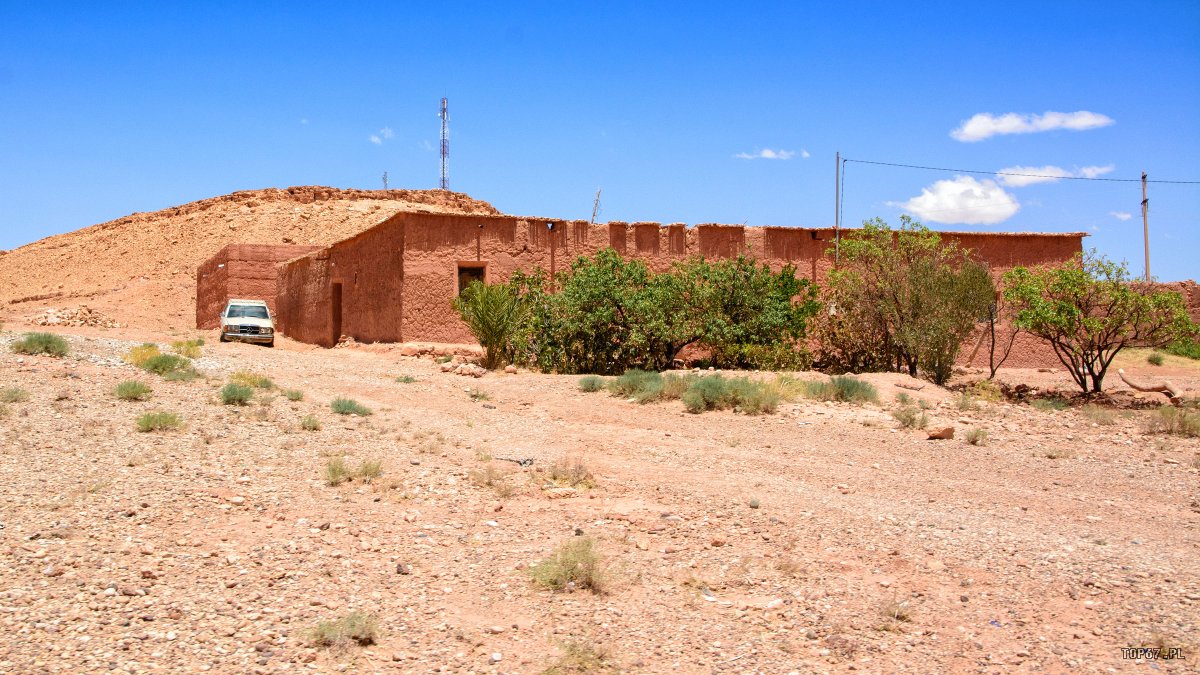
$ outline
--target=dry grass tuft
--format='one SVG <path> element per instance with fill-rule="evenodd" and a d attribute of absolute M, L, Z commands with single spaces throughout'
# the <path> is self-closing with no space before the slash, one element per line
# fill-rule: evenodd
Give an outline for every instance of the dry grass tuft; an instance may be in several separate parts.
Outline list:
<path fill-rule="evenodd" d="M 552 665 L 543 671 L 541 675 L 563 675 L 609 673 L 618 673 L 619 669 L 612 661 L 612 656 L 608 650 L 589 643 L 577 641 L 569 641 L 561 644 L 562 656 Z"/>
<path fill-rule="evenodd" d="M 1164 434 L 1188 437 L 1200 437 L 1200 411 L 1170 406 L 1163 406 L 1150 415 L 1145 422 L 1144 426 L 1147 433 L 1156 434 Z"/>
<path fill-rule="evenodd" d="M 988 433 L 986 430 L 979 428 L 973 428 L 967 432 L 966 439 L 971 445 L 982 446 L 987 443 Z"/>
<path fill-rule="evenodd" d="M 560 591 L 580 590 L 585 589 L 597 594 L 604 593 L 609 582 L 609 574 L 603 560 L 596 551 L 595 541 L 589 537 L 576 537 L 565 543 L 550 557 L 529 569 L 529 573 L 535 583 L 545 588 Z"/>
<path fill-rule="evenodd" d="M 901 427 L 906 428 L 923 429 L 927 427 L 929 420 L 928 415 L 922 410 L 916 407 L 909 405 L 905 405 L 892 412 L 892 416 L 898 421 Z"/>
<path fill-rule="evenodd" d="M 343 457 L 339 456 L 329 458 L 324 471 L 324 478 L 327 485 L 335 487 L 350 479 L 352 474 Z"/>
<path fill-rule="evenodd" d="M 373 615 L 359 611 L 355 611 L 338 620 L 321 622 L 308 632 L 308 638 L 311 644 L 320 647 L 327 647 L 346 648 L 354 645 L 365 646 L 376 644 L 380 636 L 380 631 L 377 618 Z"/>
<path fill-rule="evenodd" d="M 1087 404 L 1080 409 L 1080 414 L 1089 421 L 1098 425 L 1105 426 L 1115 424 L 1116 418 L 1113 412 L 1101 406 L 1093 404 Z"/>
<path fill-rule="evenodd" d="M 548 480 L 555 485 L 577 488 L 592 488 L 596 484 L 594 476 L 581 457 L 563 457 L 549 467 L 547 476 Z"/>

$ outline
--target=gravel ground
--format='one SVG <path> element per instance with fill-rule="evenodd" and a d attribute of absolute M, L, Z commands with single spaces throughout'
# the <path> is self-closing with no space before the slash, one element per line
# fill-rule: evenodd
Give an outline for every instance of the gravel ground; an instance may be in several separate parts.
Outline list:
<path fill-rule="evenodd" d="M 435 361 L 376 348 L 320 350 L 281 339 L 276 350 L 210 341 L 196 363 L 204 378 L 170 383 L 122 362 L 125 351 L 151 336 L 124 329 L 65 331 L 74 351 L 65 360 L 11 354 L 12 332 L 0 336 L 0 389 L 23 388 L 29 400 L 7 403 L 0 417 L 0 583 L 0 672 L 541 672 L 583 652 L 626 672 L 770 673 L 807 672 L 1195 672 L 1200 646 L 1200 440 L 1145 434 L 1146 411 L 1112 411 L 1107 417 L 994 402 L 963 411 L 952 393 L 929 385 L 917 392 L 897 388 L 901 375 L 868 375 L 888 401 L 882 405 L 787 402 L 775 415 L 687 414 L 678 402 L 645 405 L 577 390 L 576 377 L 493 373 L 477 379 L 442 373 Z M 609 578 L 603 593 L 546 591 L 531 582 L 528 568 L 578 537 L 594 538 Z M 312 643 L 311 628 L 357 610 L 377 616 L 380 630 L 375 645 L 323 648 Z M 247 406 L 222 406 L 217 391 L 237 369 L 256 372 L 305 395 L 299 402 L 265 389 Z M 955 427 L 956 439 L 930 442 L 923 431 L 896 428 L 891 397 L 902 392 L 929 402 L 930 427 Z M 340 455 L 351 468 L 378 458 L 383 475 L 330 487 L 323 478 L 326 464 Z M 592 488 L 550 481 L 553 465 L 578 458 L 595 476 Z M 136 417 L 155 410 L 180 414 L 181 430 L 139 433 Z M 1181 648 L 1184 660 L 1124 660 L 1122 648 L 1151 645 Z M 137 378 L 153 386 L 150 400 L 126 403 L 112 393 L 117 382 Z M 328 403 L 343 395 L 374 409 L 369 417 L 334 415 Z M 1063 375 L 1008 370 L 1007 380 L 1065 384 Z M 986 445 L 970 445 L 963 436 L 975 427 L 989 431 Z M 300 427 L 307 414 L 321 420 L 319 432 Z M 487 466 L 503 478 L 481 485 Z M 1195 390 L 1186 370 L 1175 378 Z M 499 458 L 534 460 L 529 468 Z"/>

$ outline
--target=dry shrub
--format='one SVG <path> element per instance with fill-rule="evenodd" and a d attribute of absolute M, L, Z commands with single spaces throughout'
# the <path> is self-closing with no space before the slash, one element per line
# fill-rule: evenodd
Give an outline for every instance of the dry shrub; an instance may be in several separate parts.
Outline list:
<path fill-rule="evenodd" d="M 1096 424 L 1105 426 L 1115 424 L 1116 420 L 1115 416 L 1110 410 L 1094 404 L 1087 404 L 1080 409 L 1080 413 L 1091 422 Z"/>
<path fill-rule="evenodd" d="M 973 428 L 967 432 L 966 439 L 971 445 L 980 446 L 987 444 L 988 434 L 986 430 L 979 428 Z"/>
<path fill-rule="evenodd" d="M 345 648 L 353 645 L 368 646 L 376 643 L 381 635 L 377 618 L 373 615 L 359 611 L 355 611 L 338 620 L 321 622 L 308 632 L 308 639 L 314 646 L 325 647 L 336 647 Z"/>
<path fill-rule="evenodd" d="M 927 427 L 929 420 L 928 415 L 920 408 L 909 405 L 905 405 L 892 412 L 892 416 L 896 419 L 903 428 L 923 429 Z"/>
<path fill-rule="evenodd" d="M 579 488 L 590 488 L 595 486 L 595 480 L 594 476 L 581 457 L 564 457 L 554 463 L 548 470 L 548 480 L 555 485 Z"/>
<path fill-rule="evenodd" d="M 576 537 L 565 543 L 550 557 L 529 569 L 530 577 L 540 586 L 557 591 L 584 589 L 600 594 L 606 590 L 609 579 L 609 573 L 603 560 L 596 551 L 595 541 L 589 537 Z"/>
<path fill-rule="evenodd" d="M 1150 415 L 1144 425 L 1147 433 L 1156 434 L 1164 434 L 1188 437 L 1200 437 L 1200 411 L 1170 406 L 1163 406 Z"/>
<path fill-rule="evenodd" d="M 515 493 L 515 489 L 508 482 L 506 474 L 495 466 L 490 460 L 484 467 L 468 471 L 468 478 L 475 486 L 490 488 L 498 496 L 504 498 L 510 497 Z"/>
<path fill-rule="evenodd" d="M 589 643 L 577 641 L 569 641 L 561 644 L 562 656 L 552 665 L 543 671 L 541 675 L 562 675 L 612 673 L 618 673 L 619 669 L 612 661 L 612 656 L 608 650 Z"/>

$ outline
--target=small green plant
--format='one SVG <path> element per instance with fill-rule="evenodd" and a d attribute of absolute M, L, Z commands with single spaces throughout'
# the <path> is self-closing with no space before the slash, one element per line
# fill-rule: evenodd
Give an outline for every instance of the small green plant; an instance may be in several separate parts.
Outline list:
<path fill-rule="evenodd" d="M 475 389 L 471 389 L 469 392 L 469 396 L 472 401 L 489 401 L 491 398 L 489 394 L 481 390 Z"/>
<path fill-rule="evenodd" d="M 443 364 L 452 361 L 453 357 L 449 355 L 440 356 L 435 358 L 435 362 L 439 364 Z"/>
<path fill-rule="evenodd" d="M 597 392 L 605 388 L 605 379 L 599 376 L 593 375 L 589 375 L 580 379 L 578 385 L 580 391 L 587 393 Z"/>
<path fill-rule="evenodd" d="M 313 415 L 310 414 L 301 419 L 301 428 L 307 431 L 320 431 L 322 427 L 320 420 Z"/>
<path fill-rule="evenodd" d="M 381 460 L 375 459 L 369 459 L 361 462 L 355 474 L 356 477 L 366 483 L 369 483 L 382 475 L 382 464 Z"/>
<path fill-rule="evenodd" d="M 19 387 L 8 387 L 0 391 L 0 403 L 14 403 L 29 401 L 29 392 Z"/>
<path fill-rule="evenodd" d="M 169 430 L 175 430 L 181 427 L 182 421 L 178 414 L 165 412 L 150 412 L 139 417 L 136 422 L 138 432 L 147 432 Z"/>
<path fill-rule="evenodd" d="M 345 648 L 355 645 L 366 646 L 376 644 L 381 635 L 377 618 L 373 615 L 359 611 L 355 611 L 338 620 L 321 622 L 307 633 L 309 642 L 315 646 L 328 648 L 332 647 Z"/>
<path fill-rule="evenodd" d="M 922 409 L 910 405 L 906 405 L 894 410 L 891 414 L 903 428 L 923 429 L 927 427 L 929 420 L 928 416 Z"/>
<path fill-rule="evenodd" d="M 971 445 L 982 446 L 987 443 L 988 433 L 986 430 L 979 428 L 973 428 L 968 431 L 966 435 L 966 439 Z"/>
<path fill-rule="evenodd" d="M 708 410 L 735 408 L 746 414 L 756 414 L 771 413 L 776 410 L 780 399 L 780 387 L 775 383 L 764 383 L 744 377 L 726 378 L 718 374 L 682 380 L 686 387 L 681 396 L 687 412 L 698 413 Z"/>
<path fill-rule="evenodd" d="M 1200 437 L 1200 411 L 1192 410 L 1170 406 L 1163 406 L 1152 413 L 1146 421 L 1145 428 L 1148 433 L 1174 435 L 1188 437 Z"/>
<path fill-rule="evenodd" d="M 294 389 L 287 389 L 283 392 L 287 400 L 294 402 L 302 401 L 304 397 L 304 393 L 302 391 Z"/>
<path fill-rule="evenodd" d="M 895 395 L 896 401 L 900 404 L 904 406 L 912 405 L 913 401 L 912 396 L 902 392 Z"/>
<path fill-rule="evenodd" d="M 1158 352 L 1151 352 L 1147 357 L 1147 362 L 1154 366 L 1162 366 L 1165 360 L 1163 354 Z"/>
<path fill-rule="evenodd" d="M 1083 406 L 1080 410 L 1081 415 L 1094 424 L 1104 426 L 1116 424 L 1116 418 L 1111 411 L 1101 406 L 1093 404 L 1088 404 Z"/>
<path fill-rule="evenodd" d="M 220 392 L 220 397 L 224 405 L 246 405 L 254 395 L 254 390 L 249 386 L 242 384 L 231 382 L 223 387 Z"/>
<path fill-rule="evenodd" d="M 123 356 L 123 360 L 137 367 L 141 368 L 145 362 L 154 357 L 161 355 L 161 352 L 156 344 L 150 343 L 143 343 L 143 344 L 132 348 Z"/>
<path fill-rule="evenodd" d="M 576 537 L 565 543 L 551 556 L 529 569 L 529 574 L 537 585 L 557 591 L 580 589 L 586 589 L 598 594 L 605 592 L 609 575 L 603 560 L 596 550 L 595 541 L 589 537 Z"/>
<path fill-rule="evenodd" d="M 968 387 L 967 392 L 973 397 L 980 400 L 994 403 L 1003 400 L 1003 392 L 997 383 L 991 380 L 980 380 L 975 382 Z"/>
<path fill-rule="evenodd" d="M 38 332 L 34 333 L 27 333 L 20 339 L 11 344 L 10 349 L 16 353 L 28 355 L 45 355 L 58 358 L 66 356 L 70 351 L 69 346 L 65 339 L 52 333 Z"/>
<path fill-rule="evenodd" d="M 395 378 L 396 383 L 409 384 L 414 383 L 418 380 L 416 378 L 410 375 L 403 375 Z"/>
<path fill-rule="evenodd" d="M 203 343 L 202 339 L 197 340 L 175 341 L 171 343 L 171 349 L 176 354 L 191 359 L 199 358 L 201 355 L 201 350 L 200 348 Z"/>
<path fill-rule="evenodd" d="M 1044 412 L 1054 412 L 1064 410 L 1069 407 L 1069 403 L 1064 399 L 1060 397 L 1052 397 L 1032 400 L 1030 404 L 1035 409 Z"/>
<path fill-rule="evenodd" d="M 878 402 L 878 392 L 872 384 L 850 376 L 841 375 L 832 377 L 829 381 L 814 381 L 805 383 L 806 395 L 810 398 L 825 401 L 836 401 L 856 403 L 873 402 Z"/>
<path fill-rule="evenodd" d="M 175 354 L 160 354 L 150 357 L 142 361 L 140 367 L 147 371 L 161 376 L 165 376 L 171 373 L 185 371 L 191 369 L 191 361 L 188 359 Z"/>
<path fill-rule="evenodd" d="M 136 380 L 128 380 L 120 383 L 116 386 L 115 391 L 116 396 L 121 400 L 130 401 L 142 401 L 147 399 L 152 392 L 151 388 L 143 382 Z"/>
<path fill-rule="evenodd" d="M 351 415 L 368 416 L 373 414 L 372 410 L 354 400 L 340 397 L 334 399 L 330 405 L 333 412 L 337 414 L 346 415 Z"/>
<path fill-rule="evenodd" d="M 171 371 L 163 375 L 163 380 L 169 382 L 189 382 L 199 378 L 200 374 L 192 367 L 188 367 L 183 369 Z"/>
<path fill-rule="evenodd" d="M 247 371 L 236 371 L 230 377 L 230 382 L 255 388 L 269 390 L 274 388 L 275 386 L 272 380 L 265 376 Z"/>
<path fill-rule="evenodd" d="M 324 471 L 324 477 L 327 485 L 335 487 L 346 481 L 353 476 L 342 455 L 329 458 Z"/>

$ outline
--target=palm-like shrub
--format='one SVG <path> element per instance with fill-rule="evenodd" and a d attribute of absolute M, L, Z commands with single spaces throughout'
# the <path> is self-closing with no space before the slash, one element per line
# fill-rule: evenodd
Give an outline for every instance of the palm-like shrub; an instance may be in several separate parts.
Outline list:
<path fill-rule="evenodd" d="M 527 313 L 525 305 L 514 287 L 507 284 L 485 284 L 479 281 L 473 281 L 452 304 L 485 350 L 483 366 L 490 369 L 505 365 L 512 360 L 512 339 L 522 324 Z"/>

